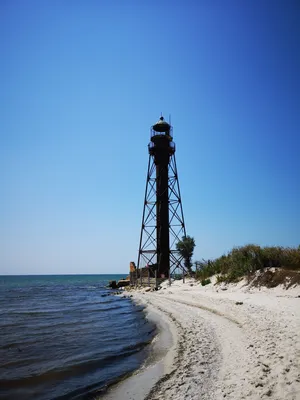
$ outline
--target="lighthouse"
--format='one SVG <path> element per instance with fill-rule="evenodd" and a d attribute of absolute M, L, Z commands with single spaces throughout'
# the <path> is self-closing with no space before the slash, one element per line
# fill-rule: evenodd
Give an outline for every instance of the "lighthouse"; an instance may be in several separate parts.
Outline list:
<path fill-rule="evenodd" d="M 183 270 L 182 260 L 181 256 L 176 248 L 176 243 L 186 234 L 182 204 L 180 192 L 177 168 L 175 156 L 176 148 L 173 139 L 173 127 L 161 117 L 150 129 L 150 142 L 148 145 L 148 150 L 149 156 L 142 218 L 142 222 L 139 246 L 137 269 L 149 268 L 152 274 L 156 271 L 160 278 L 168 277 L 179 268 Z"/>

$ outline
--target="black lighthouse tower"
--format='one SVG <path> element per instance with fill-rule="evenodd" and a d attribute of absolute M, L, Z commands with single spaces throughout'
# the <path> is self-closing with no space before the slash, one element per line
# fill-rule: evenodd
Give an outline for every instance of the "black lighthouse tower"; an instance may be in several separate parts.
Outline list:
<path fill-rule="evenodd" d="M 175 156 L 175 144 L 173 141 L 172 126 L 161 117 L 158 122 L 151 127 L 150 140 L 148 147 L 149 153 L 149 157 L 144 204 L 138 258 L 138 269 L 148 267 L 153 274 L 156 269 L 159 277 L 168 277 L 178 268 L 183 270 L 182 259 L 176 248 L 176 244 L 182 237 L 186 235 L 182 205 Z"/>

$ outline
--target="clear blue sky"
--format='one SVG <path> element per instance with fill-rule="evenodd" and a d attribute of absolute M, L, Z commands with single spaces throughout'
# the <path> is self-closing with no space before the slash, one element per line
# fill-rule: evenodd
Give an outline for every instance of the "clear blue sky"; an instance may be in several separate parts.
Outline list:
<path fill-rule="evenodd" d="M 298 246 L 300 242 L 300 6 L 299 0 L 213 1 L 63 0 L 43 1 L 1 0 L 0 5 L 0 170 L 1 184 L 0 207 L 0 274 L 81 273 L 127 273 L 130 261 L 137 258 L 148 156 L 149 127 L 159 118 L 161 111 L 167 117 L 171 114 L 187 233 L 196 239 L 195 259 L 218 257 L 235 246 L 251 243 L 266 245 Z"/>

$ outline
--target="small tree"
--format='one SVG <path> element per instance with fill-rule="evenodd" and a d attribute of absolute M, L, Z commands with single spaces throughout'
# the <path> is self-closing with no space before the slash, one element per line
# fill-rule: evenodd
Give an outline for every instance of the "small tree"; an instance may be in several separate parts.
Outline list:
<path fill-rule="evenodd" d="M 195 239 L 189 236 L 183 236 L 181 240 L 177 242 L 176 247 L 182 257 L 183 257 L 184 261 L 184 265 L 187 270 L 191 273 L 192 271 L 192 262 L 191 262 L 195 245 Z"/>

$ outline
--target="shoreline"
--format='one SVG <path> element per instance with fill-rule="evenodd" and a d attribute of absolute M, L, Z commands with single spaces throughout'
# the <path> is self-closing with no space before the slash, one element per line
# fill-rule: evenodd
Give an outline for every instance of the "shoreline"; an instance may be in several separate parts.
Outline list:
<path fill-rule="evenodd" d="M 112 400 L 147 399 L 149 394 L 153 389 L 159 380 L 171 373 L 173 369 L 174 359 L 176 355 L 177 339 L 177 334 L 174 326 L 169 318 L 165 316 L 162 312 L 148 304 L 141 298 L 135 298 L 133 295 L 132 300 L 138 305 L 142 304 L 145 308 L 145 318 L 156 325 L 157 333 L 150 344 L 149 353 L 141 367 L 135 371 L 130 376 L 125 379 L 120 381 L 108 388 L 107 392 L 102 395 L 99 399 L 104 400 Z"/>
<path fill-rule="evenodd" d="M 246 285 L 245 280 L 235 284 L 226 284 L 214 285 L 213 278 L 211 284 L 204 286 L 192 279 L 187 279 L 184 285 L 182 281 L 174 281 L 171 287 L 165 281 L 159 291 L 147 292 L 143 289 L 135 289 L 128 293 L 136 303 L 146 305 L 147 318 L 155 315 L 155 323 L 160 325 L 160 335 L 165 331 L 164 324 L 173 339 L 173 344 L 169 350 L 170 340 L 165 342 L 165 353 L 160 351 L 156 364 L 147 363 L 131 377 L 126 379 L 110 391 L 111 397 L 102 397 L 106 400 L 222 400 L 256 400 L 260 399 L 283 400 L 300 400 L 300 285 L 287 290 L 282 287 L 268 289 L 263 287 L 255 288 Z"/>

